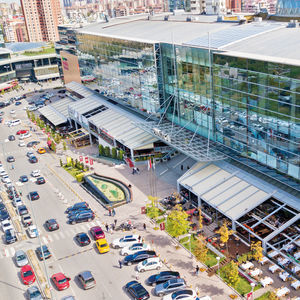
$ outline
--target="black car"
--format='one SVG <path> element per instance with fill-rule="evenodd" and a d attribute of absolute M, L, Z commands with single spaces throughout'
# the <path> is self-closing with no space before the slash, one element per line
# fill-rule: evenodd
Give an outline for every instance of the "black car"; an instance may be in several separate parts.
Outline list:
<path fill-rule="evenodd" d="M 32 156 L 29 158 L 29 162 L 32 163 L 37 163 L 38 161 L 37 157 L 36 156 Z"/>
<path fill-rule="evenodd" d="M 66 92 L 66 90 L 59 90 L 58 93 L 61 94 Z"/>
<path fill-rule="evenodd" d="M 24 215 L 29 213 L 27 207 L 25 205 L 21 205 L 16 208 L 18 208 L 18 212 L 20 216 Z"/>
<path fill-rule="evenodd" d="M 8 156 L 7 158 L 7 162 L 12 163 L 10 162 L 15 162 L 15 160 L 14 156 Z"/>
<path fill-rule="evenodd" d="M 9 141 L 15 141 L 15 136 L 13 135 L 9 135 L 8 138 Z"/>
<path fill-rule="evenodd" d="M 135 281 L 128 282 L 125 286 L 126 291 L 130 294 L 133 299 L 138 300 L 148 299 L 150 298 L 150 294 L 148 292 L 139 282 L 134 280 Z"/>
<path fill-rule="evenodd" d="M 9 229 L 5 231 L 5 241 L 8 245 L 9 244 L 13 243 L 17 241 L 17 238 L 15 233 L 13 229 Z"/>
<path fill-rule="evenodd" d="M 50 258 L 52 256 L 47 246 L 45 245 L 43 245 L 41 249 L 41 247 L 39 247 L 36 249 L 36 253 L 39 259 L 39 260 L 43 260 L 43 258 L 46 259 Z"/>
<path fill-rule="evenodd" d="M 87 212 L 94 212 L 89 208 L 81 208 L 79 209 L 74 211 L 70 211 L 68 214 L 68 218 L 70 218 L 72 216 L 76 215 L 80 213 Z"/>
<path fill-rule="evenodd" d="M 0 220 L 1 222 L 5 220 L 10 220 L 10 216 L 6 209 L 4 209 L 0 211 Z"/>
<path fill-rule="evenodd" d="M 66 208 L 68 209 L 64 212 L 68 213 L 72 211 L 74 211 L 80 208 L 87 208 L 89 206 L 87 202 L 77 202 L 79 203 L 75 203 L 73 206 Z"/>
<path fill-rule="evenodd" d="M 154 286 L 152 285 L 163 283 L 171 279 L 180 278 L 180 276 L 179 272 L 171 271 L 164 271 L 157 274 L 153 275 L 152 275 L 147 279 L 146 284 Z"/>
<path fill-rule="evenodd" d="M 27 175 L 24 175 L 20 176 L 20 182 L 28 182 L 28 178 Z"/>
<path fill-rule="evenodd" d="M 74 224 L 82 222 L 90 221 L 94 219 L 95 218 L 95 214 L 92 212 L 80 212 L 80 213 L 73 215 L 69 217 L 69 222 L 70 224 Z"/>
<path fill-rule="evenodd" d="M 83 233 L 80 233 L 76 234 L 75 238 L 77 242 L 80 246 L 85 246 L 90 244 L 91 242 L 91 241 L 88 235 L 87 234 L 82 232 Z"/>
<path fill-rule="evenodd" d="M 59 230 L 57 229 L 59 229 L 59 225 L 55 219 L 50 219 L 46 221 L 45 224 L 45 225 L 49 231 Z"/>
<path fill-rule="evenodd" d="M 28 147 L 34 147 L 32 146 L 37 145 L 41 142 L 37 141 L 32 141 L 28 143 L 27 146 Z"/>
<path fill-rule="evenodd" d="M 132 263 L 137 263 L 149 258 L 155 257 L 157 256 L 155 252 L 156 251 L 146 250 L 141 250 L 143 251 L 139 251 L 131 255 L 127 255 L 124 259 L 124 264 L 129 265 L 134 264 Z"/>
<path fill-rule="evenodd" d="M 46 182 L 44 178 L 45 177 L 38 177 L 36 181 L 36 182 L 38 185 L 43 184 Z"/>
<path fill-rule="evenodd" d="M 34 192 L 30 192 L 28 196 L 29 199 L 32 200 L 38 200 L 40 197 L 37 191 L 32 191 Z"/>

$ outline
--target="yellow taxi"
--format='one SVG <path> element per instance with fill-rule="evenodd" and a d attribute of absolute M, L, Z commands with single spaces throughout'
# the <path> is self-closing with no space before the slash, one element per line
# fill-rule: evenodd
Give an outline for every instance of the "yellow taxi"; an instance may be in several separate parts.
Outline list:
<path fill-rule="evenodd" d="M 45 148 L 38 148 L 37 152 L 40 154 L 42 154 L 46 153 L 46 152 Z"/>
<path fill-rule="evenodd" d="M 110 251 L 110 248 L 105 238 L 101 239 L 96 241 L 96 245 L 100 254 L 102 254 Z"/>

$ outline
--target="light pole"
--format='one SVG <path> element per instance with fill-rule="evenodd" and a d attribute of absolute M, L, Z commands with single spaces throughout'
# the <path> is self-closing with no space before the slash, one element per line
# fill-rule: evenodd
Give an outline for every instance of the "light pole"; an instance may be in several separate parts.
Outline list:
<path fill-rule="evenodd" d="M 217 261 L 218 273 L 219 275 L 219 265 L 220 257 L 218 256 L 216 257 Z"/>
<path fill-rule="evenodd" d="M 254 299 L 253 295 L 255 284 L 256 283 L 252 282 L 250 283 L 251 287 L 251 296 L 252 300 Z"/>

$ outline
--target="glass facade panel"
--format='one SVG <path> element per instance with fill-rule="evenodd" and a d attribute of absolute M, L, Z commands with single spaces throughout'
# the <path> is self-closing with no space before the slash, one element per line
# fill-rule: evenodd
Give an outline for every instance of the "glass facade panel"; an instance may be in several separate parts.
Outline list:
<path fill-rule="evenodd" d="M 83 76 L 90 75 L 96 78 L 92 88 L 98 89 L 103 94 L 110 98 L 114 98 L 125 102 L 132 106 L 152 113 L 157 112 L 159 105 L 159 98 L 157 78 L 157 71 L 155 53 L 155 45 L 150 43 L 145 43 L 79 33 L 77 35 L 78 50 L 77 49 L 81 74 Z"/>

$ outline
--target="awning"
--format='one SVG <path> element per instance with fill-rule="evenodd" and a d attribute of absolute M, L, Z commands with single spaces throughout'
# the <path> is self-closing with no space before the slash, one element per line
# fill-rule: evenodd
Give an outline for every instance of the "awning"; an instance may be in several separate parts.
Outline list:
<path fill-rule="evenodd" d="M 49 79 L 56 78 L 60 77 L 60 74 L 58 73 L 54 73 L 50 74 L 37 76 L 35 76 L 37 80 L 44 80 Z"/>
<path fill-rule="evenodd" d="M 231 173 L 223 169 L 212 163 L 208 164 L 203 164 L 201 165 L 197 164 L 198 170 L 193 169 L 189 171 L 189 174 L 185 174 L 180 178 L 179 178 L 177 182 L 198 196 L 204 201 L 232 220 L 236 220 L 272 196 L 272 194 L 264 191 L 249 183 L 239 176 L 239 172 Z"/>
<path fill-rule="evenodd" d="M 67 118 L 59 113 L 54 108 L 49 105 L 45 106 L 40 109 L 39 108 L 39 113 L 41 114 L 47 119 L 55 126 L 57 126 L 67 122 Z"/>
<path fill-rule="evenodd" d="M 103 107 L 102 103 L 100 103 L 98 98 L 95 96 L 93 95 L 86 98 L 82 101 L 78 101 L 70 103 L 69 106 L 69 111 L 74 113 L 75 112 L 76 112 L 81 115 L 82 115 L 96 109 L 101 107 L 102 105 Z"/>
<path fill-rule="evenodd" d="M 72 91 L 82 96 L 83 97 L 88 97 L 96 94 L 94 92 L 88 88 L 81 84 L 76 82 L 71 82 L 67 84 L 66 83 L 66 88 L 71 91 Z"/>

